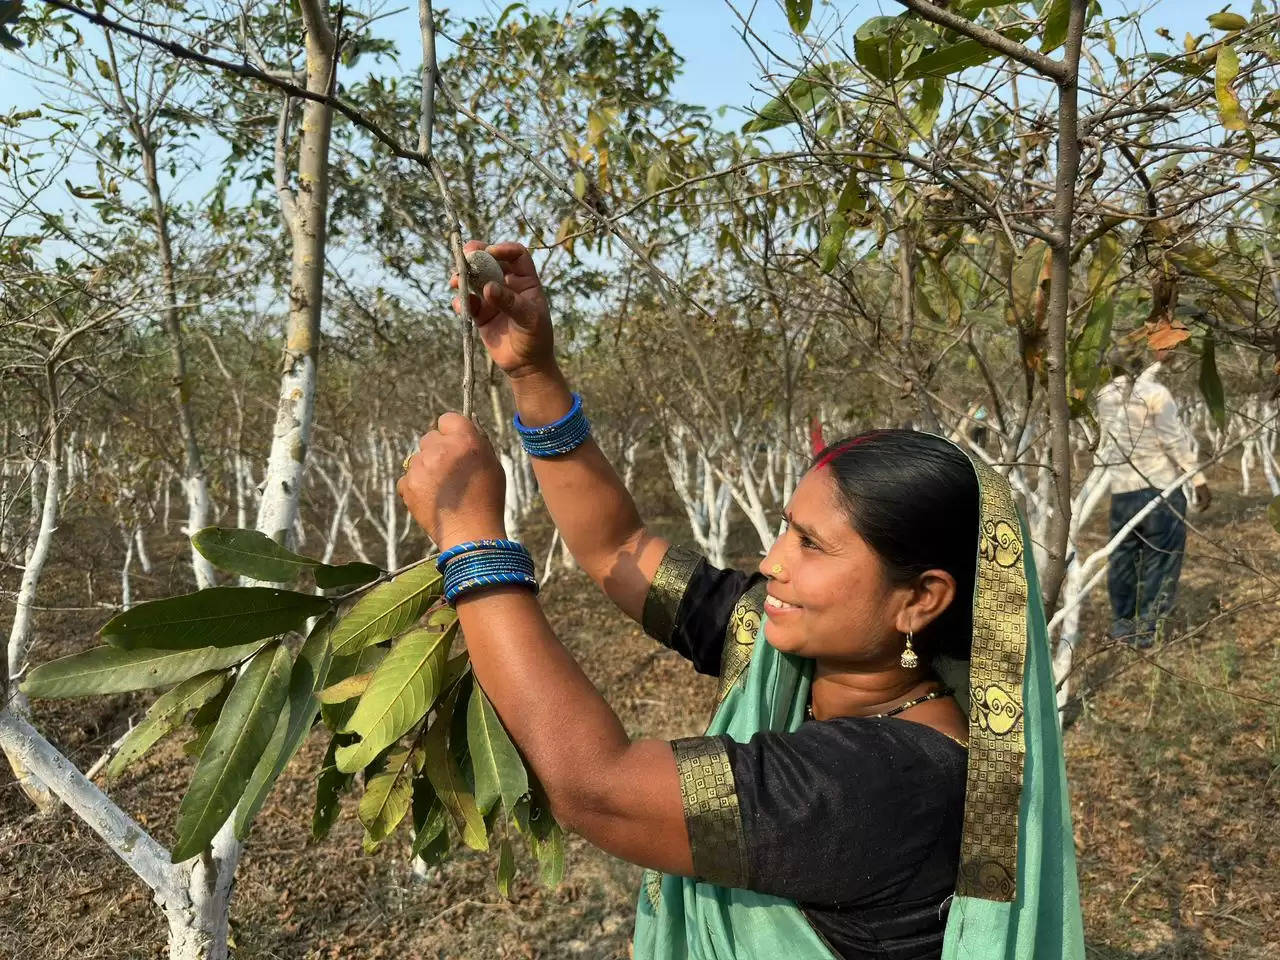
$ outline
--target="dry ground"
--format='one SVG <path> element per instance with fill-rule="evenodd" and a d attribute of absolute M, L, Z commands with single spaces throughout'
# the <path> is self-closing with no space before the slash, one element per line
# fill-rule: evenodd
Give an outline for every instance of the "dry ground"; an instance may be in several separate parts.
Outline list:
<path fill-rule="evenodd" d="M 1214 477 L 1218 498 L 1191 540 L 1183 581 L 1182 610 L 1193 627 L 1215 618 L 1195 635 L 1174 640 L 1144 658 L 1092 642 L 1084 653 L 1083 697 L 1066 741 L 1090 956 L 1102 960 L 1280 958 L 1280 709 L 1259 700 L 1280 701 L 1280 610 L 1258 599 L 1273 591 L 1248 566 L 1275 578 L 1280 539 L 1265 522 L 1265 496 L 1239 497 L 1234 474 L 1225 469 Z M 323 844 L 309 840 L 312 783 L 322 744 L 317 735 L 291 767 L 256 823 L 240 873 L 233 908 L 234 955 L 242 960 L 278 958 L 625 958 L 639 870 L 572 841 L 567 881 L 552 892 L 522 874 L 508 903 L 498 898 L 489 857 L 465 851 L 425 882 L 414 881 L 407 868 L 403 835 L 374 857 L 362 854 L 350 797 L 342 820 Z M 164 921 L 143 886 L 66 810 L 50 818 L 34 817 L 6 767 L 0 771 L 0 958 L 119 960 L 165 955 Z M 562 574 L 543 593 L 554 625 L 635 735 L 670 737 L 701 732 L 714 687 L 604 604 L 581 574 Z M 49 607 L 88 607 L 87 566 L 95 570 L 95 600 L 117 600 L 115 539 L 84 521 L 69 520 L 59 532 L 56 556 L 40 596 Z M 84 769 L 151 701 L 147 695 L 35 704 L 38 725 Z M 166 843 L 191 764 L 171 739 L 134 767 L 111 792 L 118 802 Z M 38 661 L 84 648 L 110 611 L 90 608 L 47 611 L 39 617 Z M 177 538 L 154 547 L 159 559 L 153 575 L 136 583 L 137 594 L 151 598 L 187 588 Z M 1103 624 L 1101 597 L 1095 597 L 1084 622 L 1095 629 Z M 1 573 L 7 591 L 17 586 L 12 570 Z M 1087 545 L 1102 543 L 1100 517 Z"/>

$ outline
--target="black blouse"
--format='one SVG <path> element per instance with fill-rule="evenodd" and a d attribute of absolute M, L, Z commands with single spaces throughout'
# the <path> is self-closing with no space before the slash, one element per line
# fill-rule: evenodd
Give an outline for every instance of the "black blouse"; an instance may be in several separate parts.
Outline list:
<path fill-rule="evenodd" d="M 708 882 L 750 889 L 795 900 L 834 953 L 847 960 L 940 958 L 947 910 L 957 877 L 968 754 L 962 745 L 930 727 L 903 718 L 843 718 L 805 723 L 793 733 L 758 733 L 743 745 L 726 736 L 690 738 L 674 742 L 696 875 Z M 658 639 L 688 658 L 699 672 L 721 676 L 721 697 L 743 668 L 745 637 L 754 634 L 762 616 L 763 576 L 716 568 L 693 552 L 674 546 L 665 557 L 646 602 L 645 627 Z"/>

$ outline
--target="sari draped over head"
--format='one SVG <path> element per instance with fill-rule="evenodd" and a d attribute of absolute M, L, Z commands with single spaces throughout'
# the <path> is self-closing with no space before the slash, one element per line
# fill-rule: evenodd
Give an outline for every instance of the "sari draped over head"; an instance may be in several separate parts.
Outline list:
<path fill-rule="evenodd" d="M 1084 948 L 1071 817 L 1044 611 L 1027 531 L 1016 510 L 1007 479 L 970 457 L 978 478 L 980 499 L 971 660 L 934 663 L 969 719 L 969 748 L 959 870 L 944 933 L 942 960 L 1084 960 Z M 647 870 L 639 896 L 634 944 L 634 960 L 839 960 L 793 900 Z M 746 657 L 723 666 L 720 701 L 706 733 L 746 742 L 759 731 L 793 732 L 804 722 L 814 661 L 779 652 L 765 640 L 762 620 Z"/>

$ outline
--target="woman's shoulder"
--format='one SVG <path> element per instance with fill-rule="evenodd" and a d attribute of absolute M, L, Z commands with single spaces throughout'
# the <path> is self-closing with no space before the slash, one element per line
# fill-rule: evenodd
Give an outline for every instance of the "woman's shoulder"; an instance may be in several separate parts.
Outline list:
<path fill-rule="evenodd" d="M 856 770 L 876 780 L 896 781 L 927 780 L 937 788 L 939 777 L 955 777 L 963 785 L 967 768 L 968 751 L 965 746 L 946 734 L 926 724 L 895 717 L 850 717 L 806 722 L 790 734 L 758 734 L 757 737 L 775 738 L 766 748 L 793 754 L 798 760 L 812 762 L 831 769 Z"/>
<path fill-rule="evenodd" d="M 897 717 L 839 717 L 823 722 L 812 721 L 804 726 L 827 728 L 826 734 L 834 741 L 835 746 L 865 755 L 872 754 L 894 762 L 895 769 L 909 762 L 935 767 L 939 773 L 958 775 L 963 782 L 967 771 L 968 748 L 953 737 L 927 724 Z"/>

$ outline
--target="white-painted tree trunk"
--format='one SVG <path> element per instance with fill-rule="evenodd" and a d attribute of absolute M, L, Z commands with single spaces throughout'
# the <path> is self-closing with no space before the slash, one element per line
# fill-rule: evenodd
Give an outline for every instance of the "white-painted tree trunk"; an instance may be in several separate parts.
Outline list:
<path fill-rule="evenodd" d="M 26 670 L 30 648 L 34 640 L 33 615 L 37 591 L 50 550 L 57 523 L 61 492 L 60 483 L 61 472 L 57 454 L 57 438 L 55 434 L 48 443 L 49 456 L 42 471 L 32 470 L 30 482 L 34 491 L 39 485 L 39 473 L 44 472 L 43 498 L 39 502 L 39 527 L 27 555 L 17 597 L 6 652 L 7 675 L 10 683 L 8 704 L 0 704 L 0 710 L 7 708 L 19 721 L 28 721 L 31 715 L 28 698 L 18 687 L 19 680 Z M 42 813 L 49 813 L 56 805 L 55 793 L 20 758 L 5 751 L 19 786 Z"/>
<path fill-rule="evenodd" d="M 152 569 L 152 564 L 146 546 L 143 526 L 139 523 L 134 530 L 134 541 L 136 548 L 136 554 L 140 567 L 144 574 L 150 574 Z"/>
<path fill-rule="evenodd" d="M 1072 522 L 1068 545 L 1069 562 L 1066 571 L 1061 603 L 1070 605 L 1070 611 L 1061 619 L 1056 642 L 1051 631 L 1050 641 L 1059 715 L 1069 699 L 1071 690 L 1071 674 L 1074 663 L 1074 652 L 1080 641 L 1079 622 L 1080 604 L 1075 599 L 1083 585 L 1079 552 L 1079 532 L 1110 489 L 1110 471 L 1105 467 L 1095 467 L 1086 479 L 1072 505 Z"/>
<path fill-rule="evenodd" d="M 508 537 L 515 540 L 521 540 L 521 503 L 520 488 L 522 481 L 518 465 L 514 457 L 504 449 L 498 454 L 506 481 L 504 499 L 504 524 Z"/>
<path fill-rule="evenodd" d="M 129 610 L 132 605 L 131 583 L 130 570 L 133 561 L 135 542 L 135 534 L 137 530 L 131 530 L 122 523 L 119 528 L 125 545 L 125 553 L 121 568 L 121 610 Z"/>
<path fill-rule="evenodd" d="M 686 432 L 677 427 L 670 444 L 663 444 L 663 454 L 672 484 L 685 511 L 695 542 L 713 565 L 724 568 L 728 565 L 726 551 L 729 528 L 729 510 L 731 495 L 728 483 L 718 477 L 706 455 L 699 449 L 694 452 L 697 461 L 691 462 Z"/>

